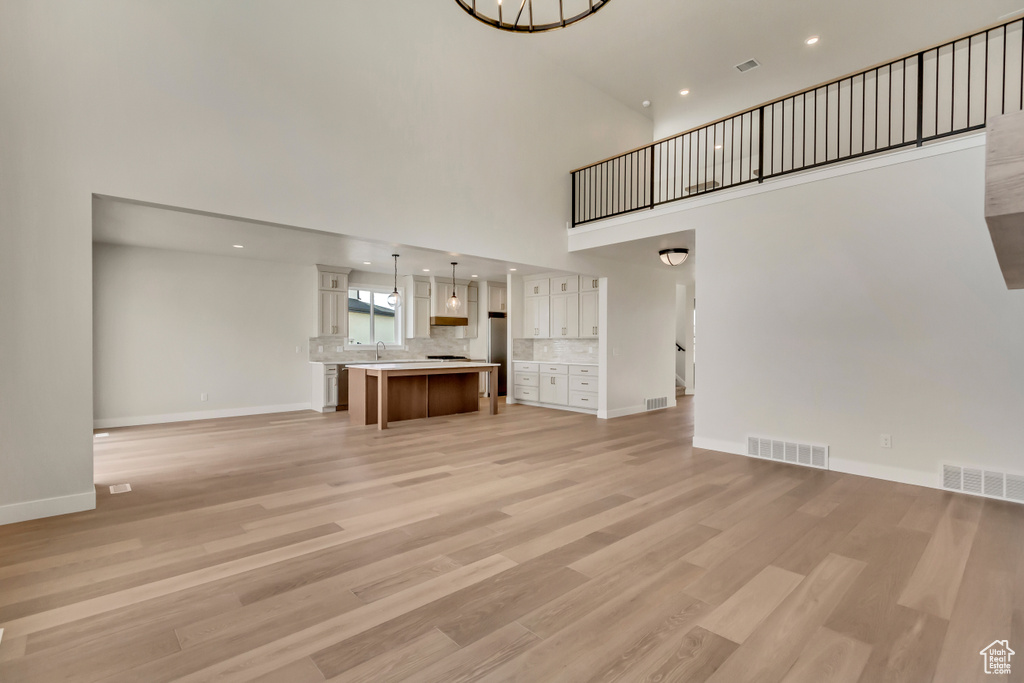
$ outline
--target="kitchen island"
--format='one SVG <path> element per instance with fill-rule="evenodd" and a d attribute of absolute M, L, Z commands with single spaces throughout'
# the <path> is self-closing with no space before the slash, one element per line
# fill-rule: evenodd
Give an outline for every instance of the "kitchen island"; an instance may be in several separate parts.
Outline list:
<path fill-rule="evenodd" d="M 349 413 L 352 424 L 359 425 L 377 424 L 380 430 L 387 429 L 389 422 L 479 411 L 479 373 L 490 372 L 491 386 L 497 386 L 499 363 L 456 362 L 394 363 L 380 362 L 348 365 L 349 383 Z M 490 414 L 497 414 L 497 392 L 492 392 L 490 399 Z"/>

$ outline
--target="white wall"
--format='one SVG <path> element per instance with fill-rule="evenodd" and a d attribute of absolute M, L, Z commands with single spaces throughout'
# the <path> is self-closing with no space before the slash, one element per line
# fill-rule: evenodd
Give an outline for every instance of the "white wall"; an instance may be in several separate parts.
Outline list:
<path fill-rule="evenodd" d="M 652 267 L 608 278 L 600 294 L 601 333 L 598 350 L 601 363 L 600 385 L 608 389 L 602 392 L 603 405 L 599 405 L 599 416 L 612 418 L 644 411 L 646 399 L 666 397 L 670 406 L 675 404 L 674 360 L 675 346 L 675 281 L 671 275 Z"/>
<path fill-rule="evenodd" d="M 94 193 L 444 250 L 512 260 L 575 272 L 600 272 L 585 257 L 567 254 L 564 226 L 569 214 L 569 169 L 651 141 L 652 122 L 538 56 L 532 41 L 551 37 L 506 35 L 476 23 L 447 0 L 344 2 L 99 0 L 95 2 L 10 0 L 0 3 L 0 309 L 0 522 L 87 508 L 92 504 L 92 297 L 91 198 Z M 60 420 L 53 419 L 53 387 L 61 386 Z"/>
<path fill-rule="evenodd" d="M 153 249 L 97 244 L 94 248 L 94 415 L 98 428 L 205 416 L 194 413 L 220 413 L 242 409 L 308 409 L 311 377 L 308 359 L 308 331 L 317 325 L 315 267 Z M 208 393 L 208 402 L 200 401 L 201 393 Z"/>
<path fill-rule="evenodd" d="M 933 156 L 907 156 L 911 161 L 722 202 L 688 213 L 689 224 L 700 225 L 697 277 L 701 284 L 698 328 L 700 392 L 696 405 L 695 445 L 744 452 L 747 434 L 829 443 L 833 468 L 932 486 L 939 485 L 938 471 L 943 460 L 1024 473 L 1024 420 L 1024 292 L 1006 291 L 983 218 L 984 147 L 972 146 Z M 881 433 L 892 434 L 892 449 L 880 448 Z"/>

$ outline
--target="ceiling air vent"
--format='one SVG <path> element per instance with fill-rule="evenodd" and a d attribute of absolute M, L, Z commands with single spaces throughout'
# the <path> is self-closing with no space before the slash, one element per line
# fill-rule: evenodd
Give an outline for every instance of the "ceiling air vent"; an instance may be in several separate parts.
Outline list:
<path fill-rule="evenodd" d="M 757 68 L 762 65 L 755 59 L 751 59 L 742 63 L 735 66 L 735 67 L 739 72 L 744 73 L 753 69 Z"/>

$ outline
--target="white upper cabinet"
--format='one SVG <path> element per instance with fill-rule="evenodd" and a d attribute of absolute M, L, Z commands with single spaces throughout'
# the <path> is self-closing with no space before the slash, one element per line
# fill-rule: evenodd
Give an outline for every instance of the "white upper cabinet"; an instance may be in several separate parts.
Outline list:
<path fill-rule="evenodd" d="M 541 279 L 524 280 L 524 297 L 544 296 L 548 296 L 550 292 L 549 293 L 550 281 L 546 278 Z"/>
<path fill-rule="evenodd" d="M 442 281 L 435 280 L 432 286 L 433 316 L 440 317 L 467 317 L 467 305 L 469 301 L 468 286 L 464 284 L 455 284 L 454 289 L 460 303 L 459 309 L 449 309 L 447 304 L 452 295 L 453 286 L 450 280 L 446 283 Z"/>
<path fill-rule="evenodd" d="M 553 295 L 579 292 L 579 276 L 565 276 L 565 277 L 550 278 L 550 293 Z"/>
<path fill-rule="evenodd" d="M 336 336 L 347 337 L 348 307 L 348 275 L 351 269 L 331 266 L 317 265 L 318 281 L 318 336 Z"/>
<path fill-rule="evenodd" d="M 430 338 L 430 330 L 431 305 L 430 296 L 430 283 L 427 277 L 409 275 L 404 277 L 404 294 L 402 304 L 405 317 L 405 338 Z"/>
<path fill-rule="evenodd" d="M 591 276 L 580 276 L 580 291 L 584 292 L 591 291 L 597 291 L 599 288 L 599 278 Z"/>
<path fill-rule="evenodd" d="M 574 338 L 579 336 L 579 295 L 575 293 L 569 294 L 551 294 L 550 299 L 550 314 L 551 318 L 550 331 L 550 336 L 556 338 Z"/>
<path fill-rule="evenodd" d="M 524 298 L 523 327 L 524 338 L 546 338 L 550 336 L 549 330 L 550 298 L 546 296 Z"/>
<path fill-rule="evenodd" d="M 347 290 L 338 292 L 330 291 L 319 291 L 319 323 L 318 336 L 338 336 L 343 337 L 347 336 Z"/>
<path fill-rule="evenodd" d="M 582 338 L 595 338 L 599 336 L 599 305 L 598 307 L 599 296 L 597 291 L 584 291 L 579 296 L 579 336 Z"/>
<path fill-rule="evenodd" d="M 488 284 L 488 312 L 507 312 L 507 288 Z"/>

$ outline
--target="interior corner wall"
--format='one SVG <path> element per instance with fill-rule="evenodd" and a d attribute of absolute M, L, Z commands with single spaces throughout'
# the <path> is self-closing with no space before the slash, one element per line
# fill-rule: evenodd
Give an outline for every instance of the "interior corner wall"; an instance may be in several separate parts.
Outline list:
<path fill-rule="evenodd" d="M 743 453 L 747 435 L 829 444 L 832 469 L 938 487 L 940 464 L 946 462 L 1024 473 L 1021 446 L 1024 440 L 1024 292 L 1006 290 L 984 220 L 984 147 L 971 148 L 727 201 L 688 213 L 688 223 L 698 227 L 700 244 L 697 278 L 701 283 L 699 322 L 700 395 L 695 402 L 695 445 Z M 891 434 L 892 448 L 881 448 L 882 433 Z"/>
<path fill-rule="evenodd" d="M 223 415 L 303 409 L 309 407 L 311 384 L 307 336 L 316 328 L 316 283 L 314 267 L 166 250 L 99 244 L 94 245 L 94 420 L 99 428 Z"/>

